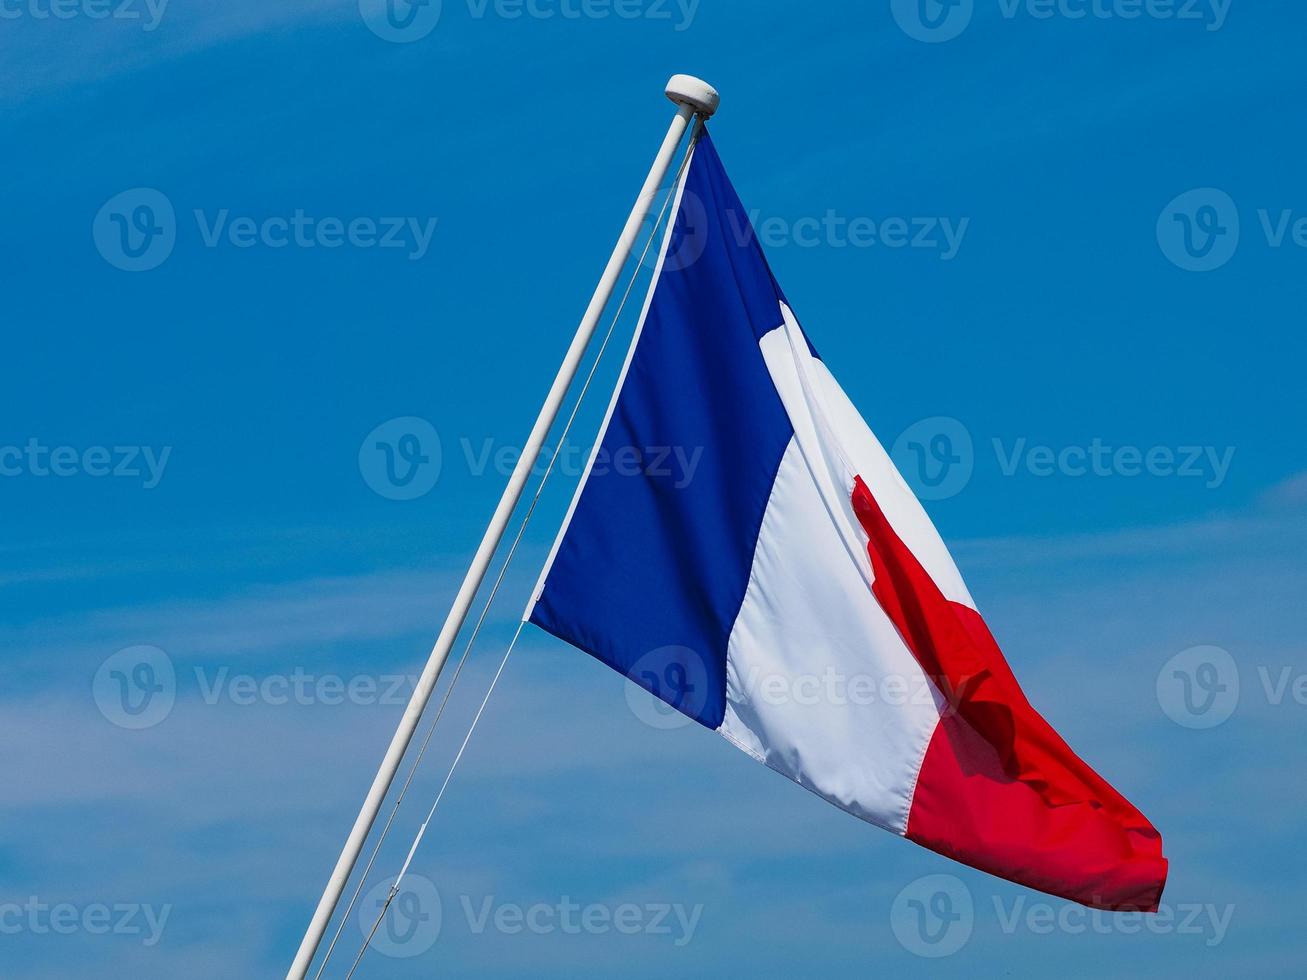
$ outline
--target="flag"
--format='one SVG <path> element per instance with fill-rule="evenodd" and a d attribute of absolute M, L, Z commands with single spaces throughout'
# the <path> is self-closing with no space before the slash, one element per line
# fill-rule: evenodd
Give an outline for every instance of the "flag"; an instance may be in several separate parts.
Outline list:
<path fill-rule="evenodd" d="M 1103 909 L 1156 911 L 1168 869 L 1159 834 L 1136 808 L 1075 754 L 1026 699 L 934 526 L 803 330 L 770 270 L 708 135 L 702 134 L 680 185 L 641 317 L 595 448 L 528 608 L 528 620 L 607 664 L 764 764 L 847 812 L 957 861 L 1053 895 Z"/>

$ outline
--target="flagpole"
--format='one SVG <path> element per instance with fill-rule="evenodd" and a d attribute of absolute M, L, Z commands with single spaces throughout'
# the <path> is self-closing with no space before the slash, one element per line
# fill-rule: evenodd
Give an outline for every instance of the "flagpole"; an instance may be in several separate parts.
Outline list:
<path fill-rule="evenodd" d="M 678 107 L 637 198 L 491 520 L 488 525 L 412 695 L 314 913 L 286 979 L 303 980 L 311 964 L 454 643 L 525 486 L 535 462 L 646 219 L 680 143 L 696 113 L 706 119 L 716 111 L 719 94 L 704 81 L 687 75 L 673 75 L 664 92 Z"/>

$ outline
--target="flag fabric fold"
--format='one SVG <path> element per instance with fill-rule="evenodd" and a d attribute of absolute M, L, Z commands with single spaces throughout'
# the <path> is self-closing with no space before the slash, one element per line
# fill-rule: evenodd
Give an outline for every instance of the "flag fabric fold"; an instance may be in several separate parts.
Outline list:
<path fill-rule="evenodd" d="M 768 766 L 852 814 L 958 861 L 1042 891 L 1101 909 L 1156 910 L 1168 870 L 1159 835 L 1143 815 L 1073 752 L 1026 699 L 933 525 L 878 441 L 812 346 L 772 274 L 707 133 L 702 134 L 680 187 L 648 296 L 596 447 L 532 598 L 528 620 L 597 658 Z"/>

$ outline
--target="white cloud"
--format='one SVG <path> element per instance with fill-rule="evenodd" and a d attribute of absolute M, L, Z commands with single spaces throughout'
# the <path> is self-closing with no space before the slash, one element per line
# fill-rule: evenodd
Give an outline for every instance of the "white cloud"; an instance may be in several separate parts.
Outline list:
<path fill-rule="evenodd" d="M 115 946 L 103 962 L 136 975 L 168 975 L 186 961 L 189 975 L 251 975 L 280 967 L 398 718 L 397 705 L 206 705 L 195 684 L 184 681 L 174 711 L 157 727 L 133 733 L 108 724 L 89 696 L 89 672 L 106 652 L 128 643 L 155 642 L 173 652 L 181 673 L 223 665 L 261 677 L 296 664 L 365 671 L 416 669 L 437 626 L 456 576 L 425 570 L 299 580 L 225 596 L 76 612 L 25 625 L 5 638 L 30 680 L 0 702 L 0 730 L 9 760 L 0 838 L 23 843 L 24 864 L 8 877 L 17 892 L 176 903 L 175 919 L 157 951 Z M 716 952 L 726 936 L 782 944 L 786 922 L 856 950 L 879 945 L 882 907 L 913 875 L 941 869 L 960 874 L 984 897 L 1009 887 L 948 864 L 851 819 L 750 761 L 697 725 L 666 733 L 648 729 L 628 711 L 618 676 L 552 639 L 530 631 L 508 668 L 415 865 L 449 893 L 549 899 L 566 893 L 609 902 L 645 895 L 702 896 Z M 1171 894 L 1178 900 L 1239 900 L 1243 914 L 1276 915 L 1272 899 L 1249 894 L 1225 843 L 1235 834 L 1253 851 L 1290 842 L 1302 800 L 1297 732 L 1304 709 L 1250 702 L 1219 730 L 1195 733 L 1169 723 L 1154 701 L 1155 672 L 1175 650 L 1200 641 L 1226 646 L 1243 663 L 1302 663 L 1303 525 L 1293 512 L 1256 510 L 1184 525 L 1063 538 L 965 542 L 956 550 L 1027 693 L 1074 745 L 1162 827 L 1175 868 Z M 396 868 L 487 682 L 535 565 L 527 560 L 472 663 L 378 868 Z M 519 942 L 450 933 L 429 962 L 482 962 L 490 950 L 499 970 L 525 969 L 538 959 L 580 967 L 592 956 L 616 970 L 633 947 L 614 942 L 568 946 L 556 937 Z M 842 886 L 866 934 L 821 927 L 831 913 L 810 912 L 848 863 L 868 870 Z M 801 865 L 811 872 L 785 878 L 784 893 L 759 893 L 747 870 Z M 249 940 L 229 947 L 212 942 L 213 931 L 234 926 Z M 59 949 L 71 964 L 93 947 L 80 940 Z M 643 962 L 674 965 L 656 945 Z"/>
<path fill-rule="evenodd" d="M 18 15 L 4 20 L 0 38 L 0 56 L 6 67 L 2 101 L 17 102 L 51 90 L 103 80 L 119 74 L 136 71 L 221 44 L 297 24 L 338 22 L 359 19 L 356 4 L 334 0 L 283 0 L 273 3 L 244 0 L 140 0 L 125 7 L 140 16 L 97 19 L 82 15 L 62 19 L 29 15 L 32 7 L 48 11 L 49 4 L 15 4 Z"/>

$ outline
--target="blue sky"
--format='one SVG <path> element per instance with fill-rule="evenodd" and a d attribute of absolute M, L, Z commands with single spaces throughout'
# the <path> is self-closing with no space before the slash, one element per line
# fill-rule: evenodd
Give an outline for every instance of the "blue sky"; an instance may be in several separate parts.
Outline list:
<path fill-rule="evenodd" d="M 524 437 L 671 113 L 661 85 L 676 70 L 702 74 L 723 93 L 713 137 L 805 329 L 926 501 L 1029 696 L 1079 751 L 1147 813 L 1167 839 L 1173 924 L 1149 932 L 1111 918 L 1079 928 L 1065 906 L 960 867 L 851 819 L 691 726 L 662 731 L 617 676 L 545 635 L 527 631 L 412 869 L 440 896 L 439 933 L 411 959 L 370 952 L 362 975 L 645 975 L 886 969 L 935 975 L 1084 976 L 1125 969 L 1191 977 L 1296 974 L 1307 872 L 1300 846 L 1304 652 L 1307 485 L 1302 396 L 1304 265 L 1300 47 L 1307 10 L 1253 3 L 1060 2 L 888 3 L 449 1 L 420 9 L 397 41 L 372 0 L 86 3 L 15 0 L 0 23 L 5 382 L 0 389 L 0 630 L 8 673 L 0 694 L 6 792 L 0 798 L 0 972 L 7 976 L 257 976 L 283 971 L 401 708 L 384 695 L 277 697 L 297 675 L 388 684 L 418 670 L 504 480 L 499 459 Z M 379 868 L 395 871 L 498 659 L 567 502 L 575 466 L 552 484 Z M 933 874 L 964 890 L 974 908 L 952 956 L 920 958 L 895 911 Z M 423 419 L 422 435 L 424 494 L 407 500 L 359 450 L 380 425 Z M 143 664 L 174 675 L 167 714 L 141 729 L 113 708 L 111 670 Z M 512 930 L 513 911 L 570 902 L 602 916 L 634 904 L 641 929 Z M 1208 663 L 1224 687 L 1219 715 L 1189 713 L 1171 680 Z M 607 356 L 575 431 L 586 446 L 621 358 Z M 163 230 L 142 271 L 127 271 L 140 226 Z M 647 909 L 665 906 L 694 921 L 657 931 Z M 363 940 L 349 922 L 341 954 Z"/>

